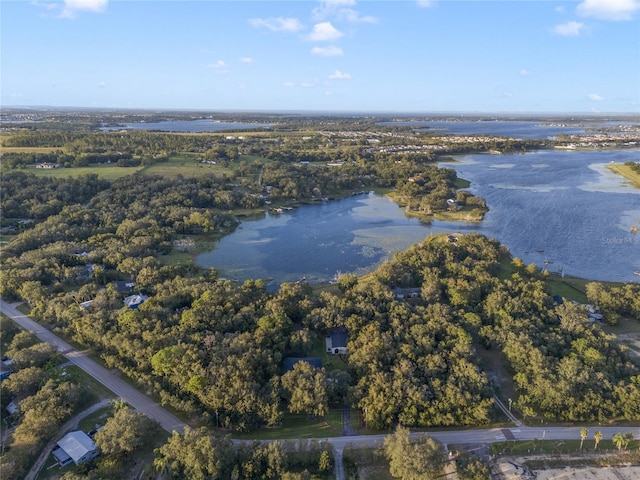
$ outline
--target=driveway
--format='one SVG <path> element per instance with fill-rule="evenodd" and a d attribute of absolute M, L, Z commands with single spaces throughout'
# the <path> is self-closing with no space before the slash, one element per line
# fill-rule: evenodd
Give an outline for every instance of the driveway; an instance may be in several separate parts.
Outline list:
<path fill-rule="evenodd" d="M 163 429 L 170 433 L 176 430 L 182 433 L 186 424 L 147 396 L 141 393 L 111 372 L 92 360 L 84 353 L 78 351 L 69 344 L 28 317 L 17 310 L 18 303 L 10 304 L 0 299 L 0 311 L 9 317 L 24 329 L 32 332 L 41 340 L 52 345 L 72 363 L 90 375 L 138 411 L 160 424 Z"/>
<path fill-rule="evenodd" d="M 41 340 L 53 345 L 70 361 L 100 382 L 133 407 L 157 422 L 168 432 L 175 430 L 183 433 L 185 424 L 158 404 L 126 383 L 73 347 L 20 312 L 15 309 L 17 305 L 0 300 L 0 311 L 9 317 L 25 329 L 34 332 Z M 581 427 L 529 427 L 517 424 L 512 428 L 489 428 L 485 429 L 432 432 L 427 433 L 445 445 L 460 444 L 489 444 L 509 440 L 579 440 Z M 333 446 L 336 453 L 335 458 L 336 466 L 335 470 L 337 480 L 344 478 L 342 454 L 346 446 L 373 448 L 381 448 L 386 434 L 374 435 L 333 437 L 318 440 L 325 440 Z M 640 427 L 609 427 L 594 426 L 588 427 L 590 440 L 594 432 L 601 431 L 604 439 L 610 439 L 618 432 L 626 433 L 631 432 L 634 438 L 640 438 Z M 421 433 L 413 433 L 411 437 L 416 438 Z"/>

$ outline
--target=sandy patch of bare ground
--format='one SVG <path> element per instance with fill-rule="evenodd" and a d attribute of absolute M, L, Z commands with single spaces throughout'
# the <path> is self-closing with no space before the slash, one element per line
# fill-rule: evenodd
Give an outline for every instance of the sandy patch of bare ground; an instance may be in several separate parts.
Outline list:
<path fill-rule="evenodd" d="M 501 457 L 497 465 L 502 479 L 507 480 L 640 480 L 640 458 L 637 452 L 622 452 L 602 455 L 595 454 L 578 456 L 570 455 L 539 455 L 523 457 Z"/>
<path fill-rule="evenodd" d="M 614 467 L 586 467 L 582 468 L 566 467 L 562 469 L 553 469 L 534 472 L 536 480 L 636 480 L 640 479 L 640 466 L 616 466 Z"/>

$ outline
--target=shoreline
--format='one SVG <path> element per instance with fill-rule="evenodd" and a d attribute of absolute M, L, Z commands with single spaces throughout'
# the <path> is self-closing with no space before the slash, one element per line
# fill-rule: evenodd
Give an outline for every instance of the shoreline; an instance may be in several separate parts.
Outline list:
<path fill-rule="evenodd" d="M 632 170 L 628 165 L 622 164 L 617 163 L 615 164 L 609 164 L 605 167 L 615 174 L 623 177 L 629 181 L 631 185 L 636 188 L 640 189 L 640 174 Z"/>

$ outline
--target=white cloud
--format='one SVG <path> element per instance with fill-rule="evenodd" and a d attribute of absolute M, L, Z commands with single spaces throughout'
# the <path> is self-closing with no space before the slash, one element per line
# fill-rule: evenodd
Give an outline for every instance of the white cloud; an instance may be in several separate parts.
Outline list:
<path fill-rule="evenodd" d="M 320 0 L 320 6 L 313 9 L 312 14 L 313 18 L 317 20 L 321 20 L 334 15 L 341 9 L 345 7 L 355 6 L 355 0 Z"/>
<path fill-rule="evenodd" d="M 336 16 L 338 20 L 340 20 L 352 23 L 372 23 L 370 24 L 378 23 L 378 18 L 371 16 L 361 16 L 360 13 L 355 10 L 351 9 L 340 9 Z"/>
<path fill-rule="evenodd" d="M 290 88 L 295 86 L 296 85 L 292 82 L 285 82 L 284 81 L 283 86 Z"/>
<path fill-rule="evenodd" d="M 312 18 L 317 21 L 320 21 L 329 18 L 334 18 L 340 21 L 343 21 L 351 23 L 378 23 L 378 19 L 372 16 L 362 16 L 357 10 L 348 7 L 354 6 L 356 2 L 353 0 L 322 0 L 319 7 L 314 8 L 312 11 Z"/>
<path fill-rule="evenodd" d="M 263 19 L 257 18 L 249 19 L 249 23 L 256 28 L 264 27 L 272 31 L 285 32 L 297 32 L 304 28 L 300 21 L 296 18 L 288 18 L 278 17 L 276 18 L 267 18 Z"/>
<path fill-rule="evenodd" d="M 108 0 L 64 0 L 64 5 L 60 17 L 63 18 L 75 18 L 79 12 L 103 13 L 106 9 L 108 4 Z"/>
<path fill-rule="evenodd" d="M 46 10 L 54 10 L 60 8 L 60 4 L 58 3 L 52 3 L 36 1 L 32 1 L 31 4 L 38 7 L 42 8 Z"/>
<path fill-rule="evenodd" d="M 630 20 L 635 12 L 640 10 L 640 0 L 585 0 L 577 6 L 576 10 L 579 15 L 587 17 L 594 17 L 599 19 L 619 21 L 622 20 Z"/>
<path fill-rule="evenodd" d="M 222 60 L 218 60 L 217 62 L 207 65 L 210 68 L 214 69 L 216 73 L 222 74 L 226 74 L 227 70 L 225 62 Z"/>
<path fill-rule="evenodd" d="M 240 60 L 241 63 L 253 63 L 253 59 L 250 57 L 241 57 Z"/>
<path fill-rule="evenodd" d="M 560 13 L 564 13 L 566 9 L 565 10 L 565 6 L 557 6 L 555 9 L 556 12 Z"/>
<path fill-rule="evenodd" d="M 570 21 L 564 24 L 556 25 L 554 28 L 554 33 L 565 36 L 579 36 L 582 32 L 585 26 L 584 24 L 579 22 L 574 21 Z"/>
<path fill-rule="evenodd" d="M 332 79 L 350 79 L 351 77 L 352 76 L 348 73 L 344 73 L 338 70 L 337 69 L 334 73 L 329 75 L 329 78 Z"/>
<path fill-rule="evenodd" d="M 301 86 L 307 88 L 313 87 L 317 85 L 317 82 L 315 81 L 303 81 L 302 83 L 301 81 Z"/>
<path fill-rule="evenodd" d="M 527 76 L 531 74 L 531 72 L 529 70 L 525 69 L 521 69 L 519 73 L 521 77 L 522 76 Z"/>
<path fill-rule="evenodd" d="M 99 82 L 98 87 L 102 89 L 106 87 L 107 85 L 108 84 L 104 81 L 100 81 L 102 82 Z"/>
<path fill-rule="evenodd" d="M 424 8 L 429 8 L 435 5 L 435 1 L 433 0 L 417 0 L 416 2 L 417 6 Z"/>
<path fill-rule="evenodd" d="M 312 31 L 306 38 L 311 41 L 333 41 L 343 36 L 343 33 L 338 30 L 329 22 L 320 22 L 322 23 L 315 24 Z"/>
<path fill-rule="evenodd" d="M 338 47 L 331 45 L 333 46 L 321 47 L 316 47 L 312 48 L 311 53 L 313 55 L 329 57 L 332 56 L 340 56 L 344 53 L 342 49 Z"/>
<path fill-rule="evenodd" d="M 604 98 L 597 94 L 593 93 L 592 94 L 588 94 L 587 97 L 589 100 L 598 102 L 599 101 L 603 101 L 604 99 Z"/>

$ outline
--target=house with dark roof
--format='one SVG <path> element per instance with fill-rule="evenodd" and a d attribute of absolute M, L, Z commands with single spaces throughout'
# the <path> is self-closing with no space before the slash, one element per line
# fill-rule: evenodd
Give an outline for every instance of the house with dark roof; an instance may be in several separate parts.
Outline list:
<path fill-rule="evenodd" d="M 11 370 L 5 362 L 0 360 L 0 382 L 10 376 L 12 372 Z"/>
<path fill-rule="evenodd" d="M 333 355 L 342 354 L 347 354 L 347 349 L 348 333 L 345 328 L 331 329 L 329 333 L 325 338 L 326 352 Z"/>
<path fill-rule="evenodd" d="M 393 288 L 393 292 L 396 299 L 402 299 L 419 298 L 421 293 L 421 288 Z"/>
<path fill-rule="evenodd" d="M 292 370 L 297 363 L 302 362 L 307 362 L 312 366 L 316 368 L 322 368 L 322 361 L 320 358 L 312 357 L 285 357 L 284 360 L 283 371 L 285 373 Z"/>
<path fill-rule="evenodd" d="M 110 283 L 115 287 L 115 288 L 117 292 L 122 293 L 132 293 L 134 289 L 135 285 L 135 282 L 131 281 L 114 281 Z"/>

